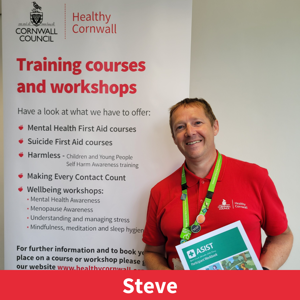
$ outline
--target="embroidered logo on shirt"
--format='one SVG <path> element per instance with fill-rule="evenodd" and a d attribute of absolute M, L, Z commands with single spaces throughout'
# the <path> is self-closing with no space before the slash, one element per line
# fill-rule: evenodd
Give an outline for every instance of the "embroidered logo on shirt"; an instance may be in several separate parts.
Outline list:
<path fill-rule="evenodd" d="M 228 210 L 232 207 L 231 206 L 229 203 L 228 205 L 225 199 L 223 199 L 222 204 L 218 206 L 219 210 Z"/>
<path fill-rule="evenodd" d="M 237 208 L 248 209 L 247 205 L 245 203 L 239 202 L 234 202 L 232 199 L 232 202 L 233 208 Z"/>

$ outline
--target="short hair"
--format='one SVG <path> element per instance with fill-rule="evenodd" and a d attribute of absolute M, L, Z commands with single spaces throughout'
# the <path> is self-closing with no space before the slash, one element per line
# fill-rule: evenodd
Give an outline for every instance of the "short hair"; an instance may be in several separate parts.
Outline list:
<path fill-rule="evenodd" d="M 170 108 L 170 115 L 169 122 L 172 135 L 174 138 L 174 135 L 172 127 L 173 125 L 172 116 L 177 109 L 182 106 L 184 107 L 191 106 L 201 106 L 204 110 L 204 112 L 206 116 L 210 121 L 211 125 L 213 126 L 216 119 L 216 118 L 209 103 L 205 100 L 202 98 L 186 98 L 174 105 Z"/>

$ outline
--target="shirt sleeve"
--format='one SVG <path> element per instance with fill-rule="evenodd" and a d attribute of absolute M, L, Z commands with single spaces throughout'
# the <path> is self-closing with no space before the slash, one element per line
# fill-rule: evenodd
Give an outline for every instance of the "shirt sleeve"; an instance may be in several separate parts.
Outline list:
<path fill-rule="evenodd" d="M 283 205 L 278 195 L 277 191 L 273 182 L 268 175 L 266 181 L 262 189 L 261 194 L 262 199 L 264 208 L 264 218 L 263 222 L 262 227 L 266 234 L 270 236 L 274 236 L 282 234 L 287 228 L 288 224 L 287 218 L 284 209 Z"/>
<path fill-rule="evenodd" d="M 160 246 L 165 244 L 166 240 L 159 227 L 158 212 L 158 206 L 153 196 L 152 192 L 151 191 L 147 212 L 147 216 L 145 228 L 143 234 L 143 242 L 151 246 Z"/>

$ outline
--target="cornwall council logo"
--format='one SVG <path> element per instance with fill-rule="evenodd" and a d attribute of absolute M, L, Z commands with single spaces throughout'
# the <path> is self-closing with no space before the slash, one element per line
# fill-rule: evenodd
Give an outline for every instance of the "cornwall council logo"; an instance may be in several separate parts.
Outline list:
<path fill-rule="evenodd" d="M 27 21 L 23 22 L 19 22 L 16 29 L 15 28 L 15 32 L 19 37 L 19 42 L 54 42 L 53 37 L 58 34 L 55 27 L 55 22 L 44 22 L 42 8 L 37 2 L 33 1 L 33 8 L 30 12 L 30 20 L 28 20 L 28 12 L 23 13 L 26 17 Z"/>
<path fill-rule="evenodd" d="M 223 199 L 222 204 L 218 206 L 219 210 L 228 210 L 232 207 L 231 206 L 229 203 L 228 205 L 225 199 Z"/>
<path fill-rule="evenodd" d="M 41 12 L 42 8 L 34 1 L 35 2 L 32 2 L 34 7 L 30 13 L 30 18 L 31 22 L 34 26 L 38 26 L 42 23 L 43 19 L 43 12 Z"/>

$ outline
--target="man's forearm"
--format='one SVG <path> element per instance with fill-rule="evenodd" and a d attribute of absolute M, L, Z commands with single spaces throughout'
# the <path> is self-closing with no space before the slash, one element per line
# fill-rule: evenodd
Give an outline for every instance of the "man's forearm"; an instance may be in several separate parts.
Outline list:
<path fill-rule="evenodd" d="M 261 253 L 260 262 L 262 266 L 267 268 L 271 270 L 276 270 L 280 268 L 284 264 L 288 257 L 290 253 L 293 243 L 293 235 L 289 227 L 285 232 L 277 236 L 269 236 L 267 237 Z"/>
<path fill-rule="evenodd" d="M 162 254 L 153 252 L 144 252 L 144 258 L 145 264 L 148 270 L 171 270 L 169 267 L 165 258 Z"/>

